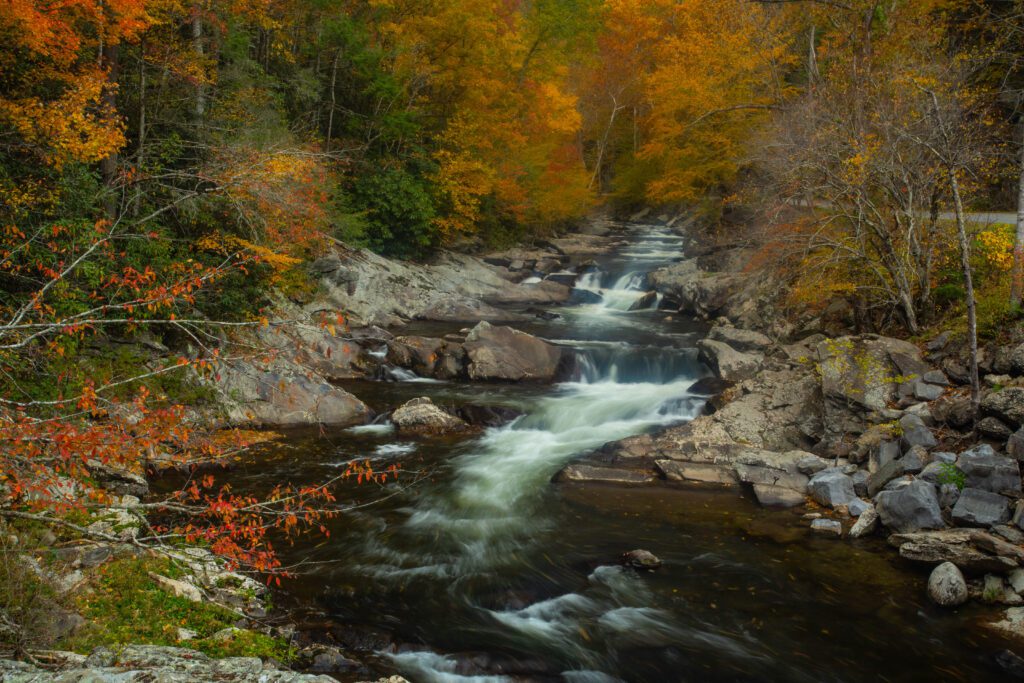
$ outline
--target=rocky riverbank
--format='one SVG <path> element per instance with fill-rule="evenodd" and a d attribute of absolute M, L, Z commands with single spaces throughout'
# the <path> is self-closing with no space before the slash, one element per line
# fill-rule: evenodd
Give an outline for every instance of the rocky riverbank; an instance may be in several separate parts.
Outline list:
<path fill-rule="evenodd" d="M 688 423 L 609 444 L 560 471 L 558 482 L 651 483 L 728 486 L 746 489 L 765 507 L 805 506 L 811 531 L 850 542 L 872 534 L 884 535 L 903 558 L 935 571 L 927 589 L 937 603 L 956 606 L 972 598 L 998 606 L 1024 603 L 1024 523 L 1020 463 L 1024 455 L 1024 349 L 1020 330 L 1007 331 L 1008 342 L 983 347 L 980 363 L 985 383 L 977 432 L 972 431 L 965 344 L 947 331 L 919 342 L 851 332 L 854 320 L 839 301 L 821 313 L 784 310 L 781 282 L 748 267 L 752 251 L 743 247 L 713 250 L 694 247 L 698 255 L 660 269 L 650 276 L 651 285 L 673 309 L 711 321 L 708 337 L 698 343 L 701 357 L 715 378 L 698 382 L 691 390 L 709 396 L 705 413 Z M 993 611 L 992 626 L 1024 641 L 1018 606 L 1001 615 Z"/>

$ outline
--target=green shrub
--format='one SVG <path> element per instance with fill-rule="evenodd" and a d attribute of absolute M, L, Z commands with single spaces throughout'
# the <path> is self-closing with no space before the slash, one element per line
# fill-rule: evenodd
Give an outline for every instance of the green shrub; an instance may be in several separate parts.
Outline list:
<path fill-rule="evenodd" d="M 419 255 L 437 246 L 439 239 L 434 223 L 437 213 L 427 182 L 422 178 L 400 169 L 388 169 L 377 173 L 362 176 L 355 183 L 353 189 L 354 200 L 365 213 L 365 228 L 367 241 L 374 250 L 386 255 L 407 258 Z"/>

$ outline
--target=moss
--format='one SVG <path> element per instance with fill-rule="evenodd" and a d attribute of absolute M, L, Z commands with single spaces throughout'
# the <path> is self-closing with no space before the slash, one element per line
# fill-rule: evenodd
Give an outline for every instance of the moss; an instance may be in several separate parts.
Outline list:
<path fill-rule="evenodd" d="M 182 577 L 182 570 L 166 558 L 121 558 L 101 566 L 91 578 L 91 589 L 77 595 L 75 607 L 88 623 L 62 646 L 78 652 L 88 652 L 98 646 L 116 647 L 132 643 L 191 647 L 214 657 L 233 656 L 253 656 L 286 662 L 294 658 L 294 653 L 285 640 L 249 631 L 240 631 L 230 638 L 216 640 L 211 637 L 220 630 L 233 626 L 238 617 L 234 612 L 209 602 L 192 602 L 160 588 L 149 574 L 155 573 L 174 578 Z M 179 628 L 196 632 L 197 637 L 186 641 L 178 640 Z"/>

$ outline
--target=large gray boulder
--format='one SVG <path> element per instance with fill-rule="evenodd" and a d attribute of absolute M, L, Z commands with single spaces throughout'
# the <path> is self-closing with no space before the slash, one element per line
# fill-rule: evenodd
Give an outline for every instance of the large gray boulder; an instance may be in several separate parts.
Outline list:
<path fill-rule="evenodd" d="M 993 454 L 991 450 L 973 449 L 960 454 L 957 460 L 957 467 L 965 474 L 965 486 L 997 493 L 1020 493 L 1022 489 L 1019 463 L 1014 459 Z"/>
<path fill-rule="evenodd" d="M 215 387 L 221 395 L 231 423 L 238 426 L 284 427 L 318 425 L 333 426 L 346 426 L 365 423 L 371 414 L 370 409 L 359 399 L 317 375 L 279 359 L 267 367 L 244 361 L 225 361 L 218 366 Z"/>
<path fill-rule="evenodd" d="M 928 595 L 938 605 L 948 607 L 958 606 L 966 602 L 969 598 L 967 585 L 963 575 L 959 568 L 951 562 L 947 561 L 936 566 L 929 577 L 928 586 Z"/>
<path fill-rule="evenodd" d="M 988 393 L 981 401 L 981 411 L 983 415 L 995 417 L 1015 429 L 1024 426 L 1024 388 L 1018 387 L 1009 387 Z"/>
<path fill-rule="evenodd" d="M 886 527 L 899 532 L 908 532 L 926 529 L 940 529 L 946 526 L 942 517 L 935 486 L 925 481 L 916 480 L 894 491 L 883 491 L 877 495 L 875 504 L 881 520 Z"/>
<path fill-rule="evenodd" d="M 737 477 L 740 481 L 751 485 L 761 505 L 791 507 L 804 503 L 807 491 L 808 477 L 799 471 L 799 462 L 809 454 L 797 450 L 783 453 L 752 449 L 744 451 L 736 457 L 733 465 Z"/>
<path fill-rule="evenodd" d="M 808 484 L 808 491 L 812 499 L 821 505 L 833 508 L 846 505 L 852 502 L 857 498 L 851 477 L 845 474 L 838 468 L 831 468 L 822 471 L 812 476 Z"/>
<path fill-rule="evenodd" d="M 470 379 L 479 380 L 524 381 L 554 381 L 561 369 L 564 354 L 563 349 L 528 334 L 509 327 L 494 326 L 486 322 L 481 322 L 470 331 L 463 346 L 467 357 L 467 373 Z"/>
<path fill-rule="evenodd" d="M 721 379 L 729 381 L 739 381 L 752 377 L 760 367 L 763 362 L 763 355 L 751 353 L 743 353 L 734 349 L 726 343 L 709 339 L 704 339 L 698 342 L 699 358 L 704 363 Z"/>
<path fill-rule="evenodd" d="M 1009 521 L 1010 515 L 1009 500 L 1001 495 L 980 489 L 972 488 L 964 488 L 952 509 L 952 516 L 955 523 L 959 526 L 987 527 Z"/>
<path fill-rule="evenodd" d="M 825 339 L 817 345 L 818 366 L 821 374 L 821 387 L 824 399 L 824 418 L 826 430 L 832 438 L 841 438 L 848 434 L 858 434 L 864 431 L 867 418 L 874 414 L 883 413 L 891 402 L 898 398 L 898 381 L 909 370 L 923 367 L 918 349 L 911 343 L 875 335 Z"/>

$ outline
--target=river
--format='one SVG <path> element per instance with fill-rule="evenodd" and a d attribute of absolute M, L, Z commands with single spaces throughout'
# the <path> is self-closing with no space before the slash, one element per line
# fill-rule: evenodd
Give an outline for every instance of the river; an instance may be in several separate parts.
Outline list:
<path fill-rule="evenodd" d="M 654 309 L 627 310 L 643 294 L 645 273 L 681 256 L 681 237 L 664 228 L 629 225 L 630 245 L 605 259 L 580 284 L 604 295 L 601 302 L 552 309 L 560 318 L 515 326 L 577 350 L 581 369 L 575 380 L 553 386 L 466 384 L 432 381 L 399 372 L 400 381 L 352 381 L 344 386 L 382 412 L 422 394 L 443 405 L 486 404 L 513 407 L 525 414 L 510 424 L 471 438 L 400 439 L 386 423 L 326 434 L 295 434 L 242 464 L 229 475 L 236 491 L 260 490 L 282 481 L 301 483 L 321 480 L 356 458 L 370 458 L 380 467 L 399 462 L 403 471 L 398 483 L 345 488 L 342 495 L 363 506 L 332 521 L 331 535 L 280 548 L 285 562 L 303 562 L 300 578 L 285 583 L 289 606 L 346 645 L 370 651 L 381 667 L 420 682 L 533 680 L 603 683 L 609 681 L 981 681 L 1001 678 L 991 658 L 1001 645 L 971 625 L 972 607 L 953 613 L 933 607 L 924 596 L 925 574 L 905 564 L 877 538 L 853 543 L 812 537 L 799 513 L 765 510 L 736 490 L 550 484 L 551 477 L 572 459 L 610 441 L 693 418 L 703 406 L 687 389 L 706 372 L 696 358 L 695 344 L 703 329 L 695 322 Z M 665 562 L 659 570 L 642 574 L 618 565 L 619 555 L 636 547 L 652 551 Z M 440 335 L 460 326 L 415 322 L 401 333 Z"/>

